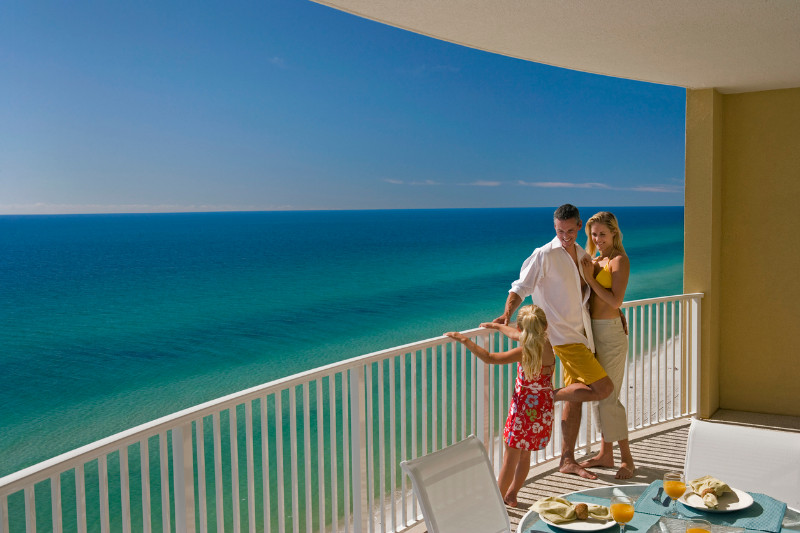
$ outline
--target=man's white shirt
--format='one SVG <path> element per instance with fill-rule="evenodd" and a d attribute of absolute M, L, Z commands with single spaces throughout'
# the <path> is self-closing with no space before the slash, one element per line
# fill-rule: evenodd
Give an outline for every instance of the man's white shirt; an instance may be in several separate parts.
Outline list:
<path fill-rule="evenodd" d="M 554 346 L 577 343 L 583 343 L 594 353 L 594 347 L 588 303 L 591 290 L 589 286 L 581 288 L 582 272 L 556 237 L 549 243 L 535 250 L 523 264 L 521 268 L 519 279 L 513 282 L 509 292 L 514 292 L 524 300 L 526 296 L 532 295 L 533 303 L 543 309 L 547 318 L 550 343 Z M 578 243 L 575 244 L 578 261 L 587 253 Z"/>

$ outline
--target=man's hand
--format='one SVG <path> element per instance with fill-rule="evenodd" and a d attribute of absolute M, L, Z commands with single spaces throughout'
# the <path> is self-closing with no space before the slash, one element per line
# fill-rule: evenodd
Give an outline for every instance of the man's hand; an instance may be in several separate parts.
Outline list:
<path fill-rule="evenodd" d="M 504 325 L 508 325 L 510 320 L 509 316 L 505 314 L 504 314 L 499 317 L 493 320 L 493 323 L 501 324 Z"/>

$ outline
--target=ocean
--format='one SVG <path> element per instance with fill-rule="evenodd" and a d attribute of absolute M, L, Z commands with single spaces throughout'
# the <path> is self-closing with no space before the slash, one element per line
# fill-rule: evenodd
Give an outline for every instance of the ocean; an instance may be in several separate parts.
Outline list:
<path fill-rule="evenodd" d="M 552 208 L 476 209 L 29 216 L 0 216 L 0 414 L 0 477 L 101 438 L 207 400 L 311 368 L 398 345 L 441 335 L 443 331 L 472 328 L 501 314 L 509 286 L 532 249 L 553 239 Z M 632 267 L 626 301 L 682 293 L 683 207 L 622 207 L 611 209 L 618 216 Z M 580 207 L 585 219 L 601 208 Z"/>

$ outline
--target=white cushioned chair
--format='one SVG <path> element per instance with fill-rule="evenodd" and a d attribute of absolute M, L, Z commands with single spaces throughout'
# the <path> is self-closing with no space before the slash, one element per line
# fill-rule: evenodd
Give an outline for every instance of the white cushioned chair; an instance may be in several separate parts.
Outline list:
<path fill-rule="evenodd" d="M 693 419 L 689 432 L 684 470 L 687 481 L 706 475 L 711 475 L 738 489 L 762 493 L 787 503 L 789 507 L 800 510 L 800 433 L 714 421 Z"/>
<path fill-rule="evenodd" d="M 462 533 L 467 532 L 510 533 L 510 521 L 484 446 L 474 435 L 441 450 L 418 458 L 401 462 L 401 466 L 411 479 L 414 492 L 419 502 L 429 533 Z"/>

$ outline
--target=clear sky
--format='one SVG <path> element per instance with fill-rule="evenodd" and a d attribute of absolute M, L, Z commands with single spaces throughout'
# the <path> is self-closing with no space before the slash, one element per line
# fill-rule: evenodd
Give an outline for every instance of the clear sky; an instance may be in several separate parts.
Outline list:
<path fill-rule="evenodd" d="M 270 0 L 255 2 L 75 2 L 8 0 L 0 8 L 0 214 L 307 209 L 351 209 L 554 206 L 567 202 L 586 206 L 683 205 L 685 89 L 574 72 L 473 50 L 368 21 L 304 0 Z"/>

